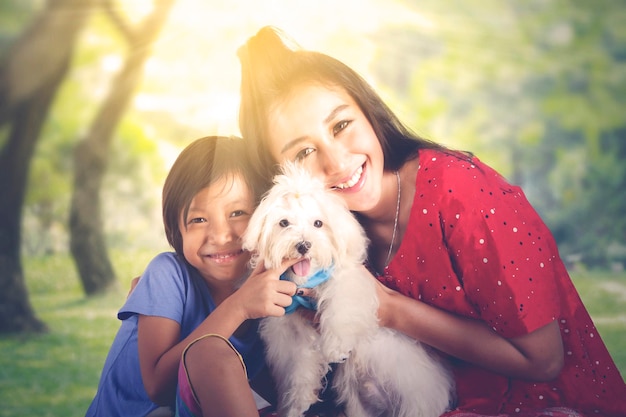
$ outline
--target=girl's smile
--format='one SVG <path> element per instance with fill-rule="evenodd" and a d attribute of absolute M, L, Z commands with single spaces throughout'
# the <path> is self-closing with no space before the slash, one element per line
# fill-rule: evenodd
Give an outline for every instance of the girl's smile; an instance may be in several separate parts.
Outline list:
<path fill-rule="evenodd" d="M 240 251 L 209 254 L 205 255 L 218 264 L 222 263 L 226 263 L 235 261 L 238 257 L 244 254 L 244 250 L 238 250 Z"/>
<path fill-rule="evenodd" d="M 182 235 L 184 255 L 188 262 L 198 270 L 209 284 L 219 281 L 230 282 L 241 279 L 247 272 L 247 264 L 251 255 L 241 249 L 241 237 L 246 228 L 254 207 L 254 196 L 240 176 L 226 178 L 220 178 L 207 187 L 198 192 L 191 202 L 186 218 L 181 218 L 180 230 Z"/>

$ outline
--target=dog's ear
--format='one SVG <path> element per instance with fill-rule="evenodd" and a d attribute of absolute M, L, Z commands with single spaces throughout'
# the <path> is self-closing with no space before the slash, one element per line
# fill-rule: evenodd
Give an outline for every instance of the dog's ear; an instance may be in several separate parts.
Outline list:
<path fill-rule="evenodd" d="M 242 247 L 243 249 L 251 252 L 258 251 L 259 247 L 261 234 L 266 222 L 268 204 L 264 204 L 265 197 L 256 209 L 251 217 L 245 232 L 242 238 Z"/>
<path fill-rule="evenodd" d="M 274 187 L 265 195 L 251 217 L 246 230 L 242 238 L 242 248 L 255 253 L 252 263 L 256 263 L 257 259 L 261 258 L 265 259 L 269 255 L 268 250 L 268 246 L 271 236 L 274 231 L 274 225 L 271 223 L 275 221 L 273 214 L 276 208 L 276 202 L 278 197 L 276 188 Z"/>
<path fill-rule="evenodd" d="M 336 255 L 337 259 L 348 259 L 352 261 L 365 261 L 367 254 L 368 239 L 362 227 L 353 214 L 347 208 L 344 201 L 337 195 L 333 191 L 325 190 L 327 197 L 328 204 L 321 205 L 322 210 L 326 211 L 325 216 L 331 223 L 330 228 L 332 232 L 331 237 L 335 242 L 334 246 L 338 252 Z"/>

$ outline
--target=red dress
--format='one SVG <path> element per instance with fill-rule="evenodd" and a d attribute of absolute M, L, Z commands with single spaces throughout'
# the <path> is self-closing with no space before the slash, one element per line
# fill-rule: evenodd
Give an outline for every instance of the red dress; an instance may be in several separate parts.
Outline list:
<path fill-rule="evenodd" d="M 458 410 L 481 414 L 540 415 L 532 411 L 558 407 L 572 408 L 587 416 L 626 416 L 626 386 L 570 279 L 560 258 L 552 235 L 518 187 L 508 184 L 502 176 L 475 158 L 470 162 L 435 150 L 421 150 L 420 165 L 416 179 L 416 192 L 407 229 L 400 247 L 380 280 L 405 295 L 456 314 L 482 320 L 505 338 L 520 336 L 531 332 L 555 320 L 559 323 L 564 344 L 565 364 L 559 378 L 547 383 L 510 379 L 459 360 L 453 361 L 458 397 Z"/>

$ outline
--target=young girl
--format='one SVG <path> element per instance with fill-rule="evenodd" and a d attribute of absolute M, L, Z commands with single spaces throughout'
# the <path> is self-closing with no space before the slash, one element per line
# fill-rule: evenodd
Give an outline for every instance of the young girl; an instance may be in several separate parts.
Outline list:
<path fill-rule="evenodd" d="M 254 413 L 233 415 L 259 415 L 247 379 L 263 374 L 263 347 L 257 335 L 257 318 L 283 314 L 296 290 L 295 285 L 278 279 L 284 269 L 248 271 L 249 253 L 242 251 L 240 238 L 258 201 L 257 193 L 266 188 L 245 158 L 244 142 L 241 138 L 205 137 L 192 143 L 179 156 L 166 179 L 163 191 L 163 220 L 168 241 L 175 251 L 157 255 L 149 265 L 118 314 L 122 323 L 106 360 L 96 396 L 87 412 L 87 416 L 165 416 L 173 414 L 179 367 L 183 350 L 191 343 L 207 357 L 205 366 L 214 364 L 213 371 L 225 373 L 228 378 L 214 377 L 213 384 L 203 389 L 216 397 L 210 408 L 219 415 L 228 415 L 222 407 L 245 407 Z M 187 379 L 184 366 L 181 371 L 187 392 L 191 390 L 195 376 L 192 371 Z M 234 402 L 229 395 L 238 395 Z"/>
<path fill-rule="evenodd" d="M 380 282 L 379 324 L 399 330 L 449 355 L 457 381 L 457 406 L 447 416 L 507 415 L 516 416 L 626 416 L 626 386 L 581 301 L 558 254 L 553 237 L 520 190 L 472 155 L 447 149 L 413 134 L 402 124 L 367 83 L 346 65 L 324 54 L 287 47 L 294 44 L 273 28 L 265 27 L 238 51 L 242 66 L 240 128 L 266 177 L 273 176 L 277 162 L 300 161 L 344 198 L 351 210 L 357 214 L 371 241 L 369 264 Z"/>

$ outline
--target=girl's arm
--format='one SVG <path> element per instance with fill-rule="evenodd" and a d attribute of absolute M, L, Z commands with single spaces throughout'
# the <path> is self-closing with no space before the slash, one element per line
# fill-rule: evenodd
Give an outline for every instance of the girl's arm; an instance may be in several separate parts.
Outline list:
<path fill-rule="evenodd" d="M 380 302 L 379 313 L 380 324 L 397 330 L 413 338 L 436 348 L 450 355 L 492 371 L 509 377 L 539 381 L 545 381 L 555 378 L 563 366 L 564 357 L 562 341 L 558 323 L 554 321 L 526 335 L 509 339 L 503 338 L 481 321 L 458 316 L 403 295 L 386 287 L 378 281 L 377 290 Z"/>
<path fill-rule="evenodd" d="M 279 276 L 282 271 L 257 268 L 240 289 L 235 291 L 221 303 L 216 308 L 186 339 L 180 340 L 180 326 L 176 321 L 161 317 L 140 315 L 138 326 L 138 343 L 140 367 L 145 389 L 152 401 L 160 405 L 171 404 L 174 399 L 180 358 L 185 347 L 199 337 L 208 334 L 219 334 L 228 339 L 245 320 L 263 317 L 284 315 L 284 308 L 291 303 L 291 296 L 297 291 L 293 282 L 279 280 Z"/>

